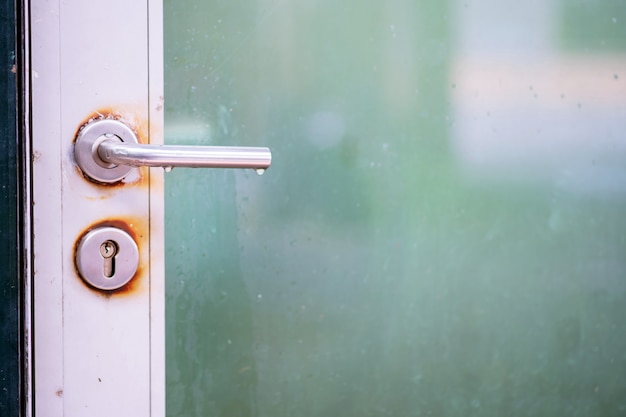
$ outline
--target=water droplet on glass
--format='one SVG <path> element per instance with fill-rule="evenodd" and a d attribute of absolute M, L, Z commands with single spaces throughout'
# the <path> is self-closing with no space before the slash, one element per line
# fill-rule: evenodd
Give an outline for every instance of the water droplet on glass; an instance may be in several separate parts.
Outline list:
<path fill-rule="evenodd" d="M 258 295 L 257 293 L 257 298 L 259 299 L 263 299 L 261 298 L 263 297 L 261 293 L 259 293 Z"/>
<path fill-rule="evenodd" d="M 262 168 L 257 168 L 259 169 L 255 169 L 256 173 L 260 176 L 262 176 L 265 172 L 266 170 Z"/>
<path fill-rule="evenodd" d="M 166 173 L 168 173 L 172 171 L 173 169 L 173 167 L 171 166 L 167 166 L 163 168 Z"/>

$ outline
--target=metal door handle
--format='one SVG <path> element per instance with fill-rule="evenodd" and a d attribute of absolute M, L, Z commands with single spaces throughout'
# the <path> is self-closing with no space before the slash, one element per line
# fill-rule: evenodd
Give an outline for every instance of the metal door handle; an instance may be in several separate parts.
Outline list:
<path fill-rule="evenodd" d="M 106 162 L 119 165 L 161 167 L 184 167 L 225 168 L 240 168 L 267 169 L 271 163 L 271 153 L 268 148 L 256 147 L 189 146 L 149 145 L 124 143 L 113 139 L 102 141 L 98 147 L 98 154 L 101 159 Z"/>
<path fill-rule="evenodd" d="M 145 166 L 154 167 L 162 167 L 167 170 L 173 167 L 236 168 L 247 168 L 254 169 L 261 175 L 271 164 L 271 152 L 269 148 L 261 147 L 188 146 L 156 145 L 139 144 L 136 135 L 130 128 L 120 121 L 106 119 L 92 122 L 84 127 L 78 134 L 74 149 L 74 154 L 77 164 L 86 175 L 99 182 L 112 183 L 120 181 L 135 167 Z"/>

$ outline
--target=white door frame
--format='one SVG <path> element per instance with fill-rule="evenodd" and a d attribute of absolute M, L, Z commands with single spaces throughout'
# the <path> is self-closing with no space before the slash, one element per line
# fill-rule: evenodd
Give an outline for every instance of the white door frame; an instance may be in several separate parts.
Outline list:
<path fill-rule="evenodd" d="M 131 125 L 143 143 L 162 143 L 163 118 L 162 6 L 160 0 L 91 2 L 78 0 L 32 0 L 30 10 L 32 137 L 33 302 L 34 412 L 37 417 L 80 416 L 164 416 L 165 410 L 163 232 L 163 175 L 161 169 L 141 168 L 134 177 L 114 186 L 97 185 L 87 180 L 76 166 L 73 156 L 73 141 L 80 128 L 92 118 L 118 118 Z M 140 266 L 137 274 L 127 286 L 116 292 L 108 293 L 91 288 L 77 274 L 74 261 L 76 244 L 81 235 L 98 224 L 114 225 L 125 229 L 134 236 L 140 251 Z"/>

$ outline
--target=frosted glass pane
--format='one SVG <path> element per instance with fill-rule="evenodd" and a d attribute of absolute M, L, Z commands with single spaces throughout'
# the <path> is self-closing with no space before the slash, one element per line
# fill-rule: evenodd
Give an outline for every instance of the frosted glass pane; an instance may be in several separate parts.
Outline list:
<path fill-rule="evenodd" d="M 263 177 L 251 171 L 175 169 L 166 175 L 166 261 L 167 411 L 169 416 L 541 416 L 617 416 L 626 413 L 626 45 L 626 6 L 623 2 L 378 0 L 372 1 L 165 1 L 166 142 L 184 144 L 270 146 L 274 163 Z"/>

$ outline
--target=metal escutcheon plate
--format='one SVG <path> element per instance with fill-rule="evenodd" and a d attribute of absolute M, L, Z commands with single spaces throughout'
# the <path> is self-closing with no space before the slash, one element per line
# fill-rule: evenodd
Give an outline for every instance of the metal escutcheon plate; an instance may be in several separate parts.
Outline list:
<path fill-rule="evenodd" d="M 122 180 L 134 168 L 129 166 L 111 164 L 101 160 L 98 154 L 98 147 L 101 142 L 107 139 L 116 139 L 121 142 L 130 143 L 139 143 L 135 134 L 127 125 L 119 121 L 110 119 L 92 121 L 80 131 L 75 142 L 74 155 L 76 162 L 85 175 L 98 182 L 103 183 L 114 183 Z"/>
<path fill-rule="evenodd" d="M 81 240 L 76 249 L 76 266 L 82 279 L 91 286 L 106 291 L 116 290 L 124 286 L 134 277 L 139 265 L 139 253 L 137 245 L 133 238 L 125 231 L 112 227 L 103 227 L 90 230 Z M 105 242 L 114 242 L 116 254 L 110 262 L 114 262 L 113 273 L 110 277 L 105 275 L 105 262 L 109 262 L 102 255 L 101 248 Z"/>

